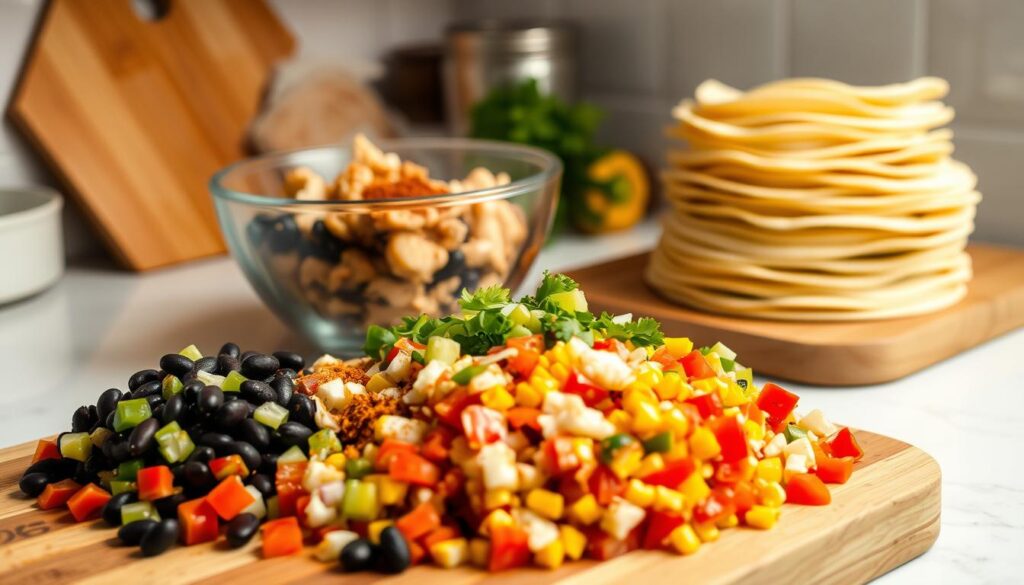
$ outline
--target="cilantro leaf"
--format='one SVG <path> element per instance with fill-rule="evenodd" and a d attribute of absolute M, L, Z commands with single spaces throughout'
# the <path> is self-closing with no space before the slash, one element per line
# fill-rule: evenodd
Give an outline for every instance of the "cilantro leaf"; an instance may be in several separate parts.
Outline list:
<path fill-rule="evenodd" d="M 664 336 L 660 329 L 660 324 L 657 320 L 647 317 L 641 318 L 636 321 L 616 321 L 613 316 L 607 313 L 603 313 L 596 321 L 595 327 L 603 331 L 605 338 L 613 338 L 623 341 L 630 341 L 637 346 L 659 345 L 663 343 Z"/>
<path fill-rule="evenodd" d="M 468 289 L 463 288 L 459 304 L 464 310 L 479 311 L 502 306 L 510 301 L 510 290 L 497 285 L 493 285 L 470 293 Z"/>
<path fill-rule="evenodd" d="M 536 296 L 527 296 L 522 299 L 522 303 L 532 309 L 540 309 L 547 310 L 547 306 L 545 302 L 551 295 L 562 292 L 566 292 L 578 289 L 579 285 L 574 280 L 567 276 L 562 274 L 552 274 L 548 271 L 545 271 L 541 282 L 536 292 Z"/>

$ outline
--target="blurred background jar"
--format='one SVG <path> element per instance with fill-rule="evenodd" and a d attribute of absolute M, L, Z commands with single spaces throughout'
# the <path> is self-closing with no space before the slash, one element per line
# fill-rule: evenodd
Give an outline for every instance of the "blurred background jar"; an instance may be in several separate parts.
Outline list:
<path fill-rule="evenodd" d="M 469 133 L 471 108 L 495 88 L 534 79 L 543 93 L 554 96 L 572 104 L 578 95 L 577 36 L 574 27 L 568 23 L 552 21 L 507 21 L 484 20 L 452 24 L 446 31 L 444 70 L 445 91 L 448 123 L 451 131 L 457 135 Z"/>

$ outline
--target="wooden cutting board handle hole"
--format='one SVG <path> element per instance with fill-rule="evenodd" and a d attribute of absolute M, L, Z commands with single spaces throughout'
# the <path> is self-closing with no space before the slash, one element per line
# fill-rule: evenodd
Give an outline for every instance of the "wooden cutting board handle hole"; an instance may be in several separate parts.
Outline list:
<path fill-rule="evenodd" d="M 132 7 L 137 16 L 143 20 L 149 22 L 156 22 L 161 20 L 166 17 L 170 9 L 170 0 L 131 0 Z"/>

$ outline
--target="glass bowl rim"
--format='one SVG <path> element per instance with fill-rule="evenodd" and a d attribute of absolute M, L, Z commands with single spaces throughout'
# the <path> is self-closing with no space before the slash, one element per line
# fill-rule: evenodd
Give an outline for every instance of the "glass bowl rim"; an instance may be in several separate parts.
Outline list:
<path fill-rule="evenodd" d="M 272 197 L 230 189 L 223 185 L 223 180 L 232 173 L 247 166 L 263 164 L 276 159 L 297 154 L 344 150 L 348 147 L 333 144 L 289 150 L 275 151 L 236 161 L 213 174 L 208 183 L 208 187 L 214 198 L 237 202 L 260 207 L 291 209 L 297 211 L 327 210 L 350 211 L 396 209 L 421 206 L 425 204 L 445 206 L 470 204 L 499 199 L 506 199 L 535 190 L 562 174 L 562 162 L 558 157 L 544 149 L 515 143 L 468 138 L 436 137 L 411 137 L 376 141 L 376 145 L 387 153 L 396 149 L 415 149 L 441 151 L 465 150 L 490 151 L 502 156 L 513 157 L 517 160 L 536 163 L 540 168 L 538 172 L 497 187 L 462 192 L 391 199 L 365 200 L 301 200 L 285 197 Z"/>

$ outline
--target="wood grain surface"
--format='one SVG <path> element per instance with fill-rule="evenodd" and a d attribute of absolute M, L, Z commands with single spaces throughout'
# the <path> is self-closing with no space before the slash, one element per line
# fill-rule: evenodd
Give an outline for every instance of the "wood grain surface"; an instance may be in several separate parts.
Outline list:
<path fill-rule="evenodd" d="M 812 384 L 836 386 L 877 384 L 900 378 L 1024 325 L 1024 251 L 972 243 L 968 248 L 975 272 L 967 295 L 960 303 L 938 312 L 914 317 L 862 322 L 827 322 L 809 323 L 738 318 L 707 313 L 675 304 L 657 295 L 643 283 L 642 273 L 647 262 L 647 254 L 637 255 L 569 272 L 586 293 L 591 310 L 650 316 L 660 320 L 667 334 L 691 337 L 699 346 L 721 341 L 738 353 L 743 364 L 763 375 Z"/>
<path fill-rule="evenodd" d="M 171 0 L 165 18 L 147 22 L 134 11 L 131 0 L 52 0 L 42 21 L 9 109 L 12 119 L 31 139 L 96 225 L 117 257 L 129 268 L 144 270 L 225 251 L 206 184 L 213 172 L 244 155 L 244 130 L 256 111 L 273 62 L 291 53 L 294 39 L 262 0 Z"/>
<path fill-rule="evenodd" d="M 664 583 L 738 584 L 863 583 L 925 552 L 939 535 L 940 471 L 936 461 L 919 449 L 887 437 L 861 431 L 857 435 L 866 453 L 848 484 L 832 486 L 833 503 L 825 507 L 785 506 L 779 523 L 770 532 L 741 528 L 723 531 L 720 541 L 704 545 L 696 554 L 686 558 L 663 552 L 637 551 L 604 563 L 586 562 L 569 563 L 556 571 L 526 569 L 493 575 L 465 567 L 453 571 L 421 566 L 394 578 L 370 574 L 345 575 L 342 582 L 354 584 L 377 582 L 396 584 L 492 585 L 543 584 L 581 585 L 639 583 L 652 585 Z M 141 558 L 136 547 L 117 547 L 115 530 L 98 521 L 76 524 L 66 510 L 41 511 L 17 490 L 17 480 L 31 458 L 33 443 L 0 450 L 0 580 L 6 585 L 45 585 L 61 583 L 132 583 L 163 584 L 196 582 L 220 585 L 260 583 L 305 583 L 337 582 L 341 576 L 336 563 L 326 564 L 310 559 L 311 547 L 294 557 L 261 560 L 258 538 L 241 549 L 229 550 L 223 542 L 173 548 L 159 557 Z"/>

